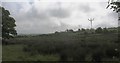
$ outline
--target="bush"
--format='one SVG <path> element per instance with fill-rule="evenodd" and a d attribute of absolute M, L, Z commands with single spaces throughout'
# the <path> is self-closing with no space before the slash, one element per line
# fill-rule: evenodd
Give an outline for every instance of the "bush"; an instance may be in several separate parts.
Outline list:
<path fill-rule="evenodd" d="M 94 31 L 97 33 L 102 33 L 103 31 L 101 27 L 99 27 Z"/>
<path fill-rule="evenodd" d="M 106 29 L 108 28 L 103 28 L 103 33 L 107 33 L 110 32 Z"/>

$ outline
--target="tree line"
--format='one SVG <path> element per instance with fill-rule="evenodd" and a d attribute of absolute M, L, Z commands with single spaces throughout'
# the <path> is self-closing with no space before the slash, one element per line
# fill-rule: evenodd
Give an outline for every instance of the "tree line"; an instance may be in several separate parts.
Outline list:
<path fill-rule="evenodd" d="M 79 29 L 76 31 L 75 31 L 72 29 L 68 29 L 65 31 L 63 32 L 78 32 L 91 33 L 117 33 L 120 28 L 120 27 L 116 27 L 106 28 L 107 27 L 103 28 L 99 27 L 95 29 L 87 29 L 83 28 Z M 57 31 L 56 31 L 55 33 L 61 33 Z"/>

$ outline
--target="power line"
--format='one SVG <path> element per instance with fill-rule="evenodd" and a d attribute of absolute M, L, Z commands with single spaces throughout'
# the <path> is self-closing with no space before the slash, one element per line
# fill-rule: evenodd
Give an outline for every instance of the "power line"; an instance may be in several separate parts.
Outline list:
<path fill-rule="evenodd" d="M 94 18 L 89 18 L 88 20 L 90 21 L 91 25 L 91 30 L 92 28 L 92 23 L 94 20 Z"/>

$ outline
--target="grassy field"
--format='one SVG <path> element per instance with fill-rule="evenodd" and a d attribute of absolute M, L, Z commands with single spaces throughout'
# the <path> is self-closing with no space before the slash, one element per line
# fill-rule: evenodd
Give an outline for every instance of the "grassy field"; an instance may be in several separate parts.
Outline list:
<path fill-rule="evenodd" d="M 117 33 L 110 33 L 106 34 L 100 33 L 89 34 L 77 32 L 65 32 L 63 33 L 59 33 L 43 35 L 31 36 L 24 36 L 20 37 L 20 36 L 13 39 L 11 39 L 7 42 L 10 44 L 6 45 L 3 45 L 3 61 L 117 61 L 119 60 L 118 56 L 120 51 L 117 49 L 119 48 L 118 35 Z M 115 50 L 116 49 L 118 50 Z"/>
<path fill-rule="evenodd" d="M 0 63 L 2 60 L 2 45 L 0 43 Z"/>
<path fill-rule="evenodd" d="M 57 55 L 42 55 L 38 54 L 40 55 L 35 55 L 33 56 L 26 52 L 23 52 L 23 49 L 24 45 L 6 45 L 8 46 L 3 46 L 3 61 L 39 61 L 37 60 L 42 61 L 57 61 L 59 59 Z"/>

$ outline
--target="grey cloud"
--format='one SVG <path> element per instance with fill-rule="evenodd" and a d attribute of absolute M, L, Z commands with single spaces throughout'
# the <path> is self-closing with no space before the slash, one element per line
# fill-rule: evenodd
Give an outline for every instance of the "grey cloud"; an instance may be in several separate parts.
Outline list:
<path fill-rule="evenodd" d="M 120 11 L 118 14 L 118 17 L 120 17 Z"/>
<path fill-rule="evenodd" d="M 120 11 L 118 14 L 118 19 L 119 17 L 118 22 L 118 26 L 120 26 Z"/>
<path fill-rule="evenodd" d="M 104 27 L 102 28 L 107 27 L 115 27 L 116 26 L 117 28 L 117 25 L 114 24 L 116 23 L 112 24 L 108 22 L 101 22 L 103 23 L 99 23 L 98 25 L 95 25 L 95 28 L 100 27 Z"/>
<path fill-rule="evenodd" d="M 71 27 L 75 28 L 74 27 L 64 23 L 60 23 L 60 26 L 59 26 L 56 24 L 52 22 L 49 22 L 45 21 L 47 22 L 43 21 L 45 22 L 40 22 L 34 23 L 36 22 L 30 22 L 23 25 L 21 22 L 21 24 L 22 26 L 19 25 L 18 29 L 19 28 L 18 30 L 19 34 L 40 34 L 53 33 L 56 31 L 65 31 L 66 29 L 70 29 Z M 30 24 L 33 24 L 33 26 L 30 26 Z M 21 31 L 21 29 L 22 29 L 22 30 Z M 32 29 L 32 30 L 31 31 L 31 29 Z"/>
<path fill-rule="evenodd" d="M 22 3 L 18 2 L 2 2 L 2 6 L 6 8 L 7 11 L 9 8 L 10 13 L 15 14 L 16 14 L 20 11 L 18 10 L 21 9 L 21 5 L 20 4 Z"/>
<path fill-rule="evenodd" d="M 21 8 L 20 4 L 13 4 L 15 3 L 11 4 L 5 5 L 8 10 L 12 11 L 12 13 L 11 13 L 14 17 L 16 19 L 17 29 L 18 33 L 21 34 L 19 33 L 24 34 L 39 34 L 52 33 L 56 31 L 65 31 L 67 29 L 78 29 L 78 27 L 74 25 L 70 24 L 72 25 L 68 25 L 70 21 L 71 23 L 73 19 L 76 22 L 81 23 L 77 21 L 79 18 L 77 19 L 73 17 L 75 16 L 70 14 L 79 10 L 77 9 L 81 10 L 80 11 L 76 13 L 76 17 L 78 15 L 77 13 L 81 12 L 85 15 L 82 16 L 84 17 L 79 20 L 85 20 L 83 19 L 87 20 L 86 15 L 92 12 L 93 12 L 97 14 L 95 10 L 96 9 L 100 9 L 98 8 L 92 8 L 86 3 L 80 3 L 80 7 L 79 5 L 75 5 L 78 7 L 75 7 L 75 11 L 74 12 L 74 8 L 70 7 L 72 8 L 68 10 L 69 9 L 64 8 L 64 7 L 60 9 L 56 8 L 49 8 L 46 10 L 45 8 L 44 12 L 42 8 L 42 11 L 41 11 L 37 9 L 30 3 L 31 4 L 30 9 L 29 11 L 24 13 L 25 14 L 21 13 L 25 11 L 24 10 L 19 13 L 20 12 L 16 10 L 22 9 Z M 101 16 L 100 14 L 101 18 L 99 16 L 96 18 L 99 18 L 98 21 L 103 21 L 100 23 L 95 23 L 99 25 L 94 25 L 97 27 L 109 27 L 114 25 L 114 23 L 111 21 L 112 19 L 115 20 L 112 18 L 116 18 L 117 15 L 113 13 L 108 14 L 108 12 L 105 16 Z M 85 24 L 88 22 L 82 22 L 81 26 L 82 25 L 86 26 L 84 27 L 89 27 L 89 26 Z M 53 18 L 53 17 L 61 19 L 63 19 L 63 20 L 61 23 L 60 21 Z M 108 22 L 104 23 L 105 19 L 106 21 L 108 17 L 110 21 L 108 24 Z M 67 19 L 65 23 L 64 21 L 65 21 L 64 18 L 68 19 L 68 21 Z M 111 24 L 109 23 L 113 23 L 113 24 Z M 24 5 L 23 3 L 22 5 Z M 14 7 L 15 6 L 17 7 Z M 58 25 L 59 24 L 61 25 Z"/>
<path fill-rule="evenodd" d="M 48 13 L 49 12 L 45 11 L 39 13 L 37 9 L 35 9 L 34 5 L 27 14 L 28 18 L 34 18 L 34 19 L 38 18 L 42 20 L 47 19 L 49 18 Z"/>
<path fill-rule="evenodd" d="M 81 3 L 79 6 L 79 10 L 83 12 L 88 13 L 94 11 L 94 9 L 90 7 L 88 3 Z"/>
<path fill-rule="evenodd" d="M 79 26 L 74 26 L 67 24 L 63 22 L 62 23 L 61 21 L 59 26 L 55 26 L 54 29 L 58 31 L 64 31 L 68 29 L 71 29 L 76 30 L 80 28 Z"/>
<path fill-rule="evenodd" d="M 114 12 L 110 12 L 112 13 L 108 13 L 107 15 L 109 22 L 105 24 L 109 24 L 111 20 L 111 24 L 114 24 L 112 26 L 118 26 L 119 22 L 118 21 L 118 14 Z M 116 24 L 117 25 L 115 25 L 115 24 Z M 108 25 L 108 27 L 109 27 L 109 26 Z"/>
<path fill-rule="evenodd" d="M 65 9 L 63 9 L 59 10 L 55 8 L 51 9 L 43 10 L 45 11 L 40 11 L 33 6 L 31 4 L 31 7 L 29 11 L 24 13 L 24 10 L 20 12 L 21 11 L 15 11 L 19 9 L 19 10 L 23 8 L 18 8 L 13 6 L 17 5 L 21 7 L 21 5 L 19 4 L 15 4 L 7 3 L 3 6 L 7 6 L 5 7 L 7 8 L 11 11 L 14 10 L 16 10 L 12 12 L 16 12 L 11 14 L 14 16 L 14 17 L 16 21 L 17 27 L 18 28 L 16 28 L 19 34 L 37 34 L 42 33 L 40 34 L 49 33 L 47 32 L 51 33 L 56 31 L 57 30 L 64 30 L 68 28 L 69 28 L 71 27 L 66 24 L 62 23 L 61 24 L 59 27 L 54 21 L 55 20 L 50 18 L 52 17 L 63 18 L 66 18 L 70 16 L 69 10 Z M 23 2 L 22 5 L 24 4 Z"/>
<path fill-rule="evenodd" d="M 66 18 L 70 16 L 70 12 L 66 9 L 51 9 L 50 11 L 49 9 L 49 14 L 54 17 L 62 18 Z"/>
<path fill-rule="evenodd" d="M 48 15 L 47 11 L 41 12 L 39 14 L 38 10 L 33 7 L 31 7 L 31 8 L 27 13 L 23 14 L 19 14 L 14 17 L 18 20 L 16 21 L 28 21 L 28 20 L 33 22 L 42 21 L 49 21 L 50 19 L 49 15 Z M 21 17 L 20 18 L 20 16 L 21 16 Z"/>
<path fill-rule="evenodd" d="M 97 25 L 96 24 L 95 28 L 100 27 L 104 28 L 105 27 L 109 27 L 107 26 L 111 27 L 111 25 L 109 24 L 101 23 Z"/>
<path fill-rule="evenodd" d="M 55 30 L 51 28 L 54 26 L 52 25 L 56 25 L 55 24 L 51 22 L 43 21 L 44 22 L 38 21 L 40 22 L 31 22 L 23 23 L 25 22 L 17 24 L 20 26 L 17 27 L 19 34 L 25 33 L 26 35 L 26 33 L 29 34 L 43 34 L 49 32 L 53 32 Z"/>
<path fill-rule="evenodd" d="M 115 20 L 118 19 L 118 14 L 116 12 L 112 12 L 107 14 L 108 16 L 109 17 L 115 19 Z M 112 10 L 111 9 L 111 11 L 112 11 Z"/>
<path fill-rule="evenodd" d="M 62 22 L 61 21 L 59 26 L 55 26 L 54 29 L 57 29 L 59 31 L 68 29 L 68 28 L 71 26 Z"/>

